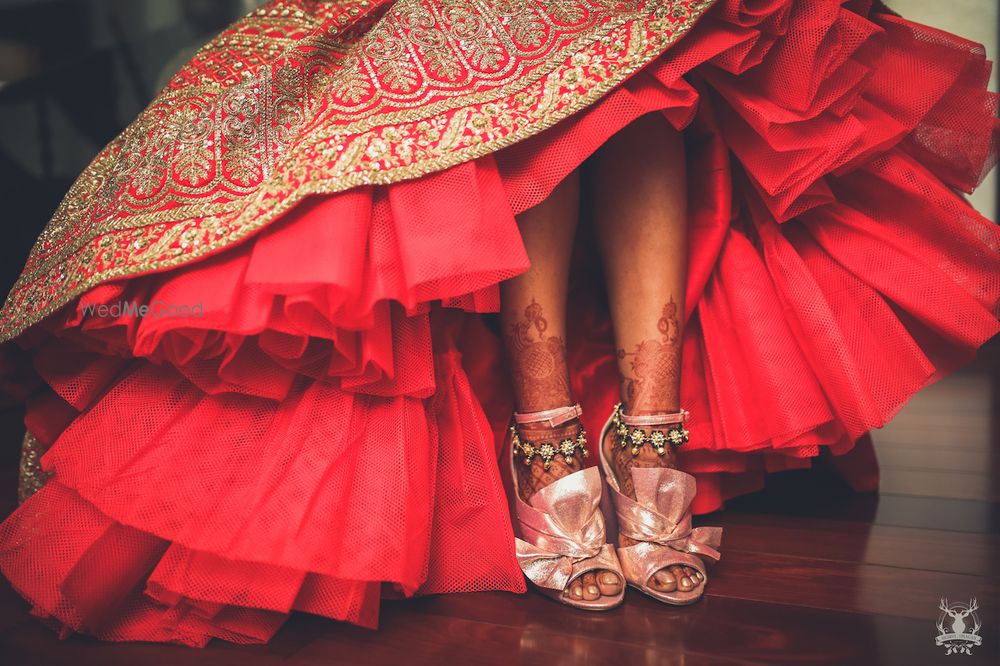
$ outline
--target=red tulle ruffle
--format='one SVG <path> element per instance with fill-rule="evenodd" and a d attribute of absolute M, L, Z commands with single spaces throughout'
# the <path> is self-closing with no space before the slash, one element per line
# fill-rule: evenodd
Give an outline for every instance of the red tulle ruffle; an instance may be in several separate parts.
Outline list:
<path fill-rule="evenodd" d="M 0 570 L 53 626 L 115 640 L 162 640 L 202 646 L 213 636 L 236 642 L 266 642 L 292 609 L 375 626 L 380 595 L 496 589 L 523 591 L 496 457 L 513 406 L 500 341 L 479 315 L 499 308 L 499 283 L 529 267 L 514 216 L 537 203 L 613 134 L 640 116 L 654 112 L 685 132 L 688 149 L 689 249 L 681 404 L 693 414 L 680 464 L 699 478 L 695 512 L 715 511 L 728 498 L 760 488 L 769 472 L 809 466 L 822 451 L 855 456 L 850 479 L 860 489 L 878 484 L 866 432 L 887 422 L 915 392 L 966 362 L 999 328 L 1000 232 L 954 192 L 972 190 L 995 160 L 996 96 L 984 92 L 990 66 L 979 45 L 907 21 L 865 1 L 720 1 L 677 45 L 589 108 L 530 139 L 483 158 L 408 182 L 310 199 L 245 242 L 185 267 L 100 285 L 19 339 L 43 384 L 29 398 L 27 425 L 48 450 L 41 463 L 54 477 L 0 526 Z M 618 395 L 613 338 L 592 238 L 582 231 L 572 277 L 570 366 L 589 432 L 598 432 Z M 84 317 L 82 307 L 126 302 L 200 306 L 199 317 Z"/>

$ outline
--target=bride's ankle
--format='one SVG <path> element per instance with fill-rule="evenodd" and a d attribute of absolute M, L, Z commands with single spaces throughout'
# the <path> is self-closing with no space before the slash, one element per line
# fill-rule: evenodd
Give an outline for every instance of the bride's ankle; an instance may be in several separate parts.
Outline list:
<path fill-rule="evenodd" d="M 684 426 L 689 414 L 683 408 L 669 409 L 643 409 L 633 413 L 622 402 L 615 406 L 612 416 L 609 437 L 601 445 L 606 447 L 612 465 L 626 494 L 630 496 L 633 492 L 629 469 L 634 468 L 647 468 L 656 467 L 677 468 L 676 448 L 688 442 L 688 432 Z"/>
<path fill-rule="evenodd" d="M 549 470 L 554 459 L 561 458 L 569 465 L 579 464 L 579 458 L 588 456 L 586 434 L 580 419 L 582 412 L 579 404 L 565 406 L 531 412 L 514 412 L 510 427 L 512 442 L 512 452 L 516 457 L 519 453 L 524 464 L 531 465 L 536 458 L 541 459 L 544 469 Z"/>
<path fill-rule="evenodd" d="M 685 409 L 681 408 L 657 410 L 649 409 L 633 412 L 622 403 L 617 403 L 612 416 L 613 431 L 616 442 L 621 448 L 630 450 L 631 454 L 638 458 L 652 460 L 651 455 L 664 456 L 689 440 L 689 433 L 685 426 L 690 413 Z"/>
<path fill-rule="evenodd" d="M 531 463 L 533 457 L 541 458 L 543 466 L 546 460 L 562 459 L 567 457 L 574 458 L 582 457 L 582 452 L 577 450 L 584 444 L 577 441 L 582 425 L 575 419 L 564 424 L 553 427 L 542 424 L 518 425 L 514 434 L 515 450 L 519 457 L 526 460 L 526 465 Z M 573 442 L 571 449 L 569 445 L 562 447 L 565 441 Z M 551 452 L 546 445 L 552 446 Z M 576 460 L 567 460 L 572 464 Z"/>
<path fill-rule="evenodd" d="M 570 407 L 527 413 L 515 413 L 510 426 L 511 440 L 511 450 L 517 472 L 522 497 L 526 502 L 534 492 L 567 475 L 583 469 L 583 460 L 588 454 L 586 433 L 579 418 L 581 411 L 577 404 Z"/>

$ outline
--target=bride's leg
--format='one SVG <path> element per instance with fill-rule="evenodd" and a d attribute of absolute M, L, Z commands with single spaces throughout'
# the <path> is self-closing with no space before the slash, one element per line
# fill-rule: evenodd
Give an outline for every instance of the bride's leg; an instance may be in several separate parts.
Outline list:
<path fill-rule="evenodd" d="M 579 186 L 578 172 L 574 172 L 561 183 L 546 200 L 518 216 L 518 224 L 531 264 L 528 271 L 501 284 L 501 321 L 518 412 L 534 412 L 573 404 L 569 383 L 565 343 L 565 317 L 570 257 L 578 218 Z M 582 468 L 578 455 L 568 461 L 556 453 L 549 470 L 545 469 L 541 457 L 535 457 L 531 465 L 516 464 L 522 499 L 527 501 L 536 490 Z M 568 592 L 573 598 L 593 600 L 603 595 L 613 596 L 619 593 L 621 582 L 616 574 L 602 570 L 585 574 L 571 585 Z M 541 425 L 523 425 L 518 429 L 527 440 L 572 438 L 576 434 L 577 420 L 552 429 Z"/>
<path fill-rule="evenodd" d="M 642 117 L 625 128 L 604 145 L 594 158 L 595 226 L 605 268 L 610 307 L 615 333 L 624 413 L 636 415 L 678 412 L 680 405 L 679 391 L 686 269 L 686 175 L 682 136 L 657 114 Z M 669 445 L 662 456 L 646 445 L 634 457 L 630 448 L 614 446 L 610 436 L 608 442 L 602 442 L 616 471 L 622 491 L 634 499 L 630 467 L 676 467 L 675 453 Z M 680 565 L 662 568 L 654 577 L 654 585 L 663 591 L 692 590 L 704 580 L 695 569 Z M 633 543 L 623 536 L 621 546 Z"/>

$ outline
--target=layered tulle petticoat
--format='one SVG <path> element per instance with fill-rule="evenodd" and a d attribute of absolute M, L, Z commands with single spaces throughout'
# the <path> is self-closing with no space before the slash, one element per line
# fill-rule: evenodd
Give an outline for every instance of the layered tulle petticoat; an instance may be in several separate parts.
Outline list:
<path fill-rule="evenodd" d="M 715 510 L 728 497 L 760 488 L 768 472 L 807 466 L 824 448 L 837 455 L 858 487 L 874 487 L 878 476 L 865 434 L 888 421 L 915 392 L 963 364 L 999 329 L 1000 233 L 955 191 L 970 191 L 993 164 L 997 105 L 984 88 L 990 67 L 980 46 L 906 20 L 871 2 L 734 0 L 669 2 L 363 3 L 279 2 L 260 10 L 207 47 L 78 183 L 41 239 L 3 313 L 5 386 L 26 399 L 29 454 L 43 454 L 38 489 L 0 526 L 0 569 L 43 619 L 64 634 L 81 630 L 109 640 L 159 640 L 203 646 L 213 636 L 236 642 L 266 642 L 294 609 L 375 627 L 381 596 L 493 589 L 523 591 L 497 458 L 512 402 L 498 338 L 487 315 L 499 309 L 498 283 L 529 268 L 514 216 L 539 202 L 609 137 L 639 116 L 654 112 L 685 132 L 688 151 L 689 248 L 681 403 L 692 414 L 680 465 L 698 477 L 697 513 Z M 570 366 L 588 430 L 595 433 L 618 397 L 612 334 L 591 235 L 582 227 L 572 276 Z M 478 92 L 468 99 L 445 91 L 444 80 Z M 121 304 L 149 304 L 154 316 L 120 311 Z M 368 107 L 334 123 L 351 103 Z"/>

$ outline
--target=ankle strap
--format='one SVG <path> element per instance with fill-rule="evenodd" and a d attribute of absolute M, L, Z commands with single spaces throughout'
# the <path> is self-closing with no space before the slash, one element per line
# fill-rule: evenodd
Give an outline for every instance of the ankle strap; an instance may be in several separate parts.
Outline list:
<path fill-rule="evenodd" d="M 689 414 L 688 410 L 681 408 L 679 412 L 664 414 L 642 415 L 629 415 L 624 413 L 623 407 L 619 407 L 620 418 L 623 423 L 630 426 L 650 426 L 684 422 L 688 420 Z"/>
<path fill-rule="evenodd" d="M 556 427 L 573 419 L 579 417 L 582 413 L 582 407 L 578 404 L 539 411 L 526 413 L 514 413 L 514 418 L 517 424 L 542 423 L 547 423 L 549 427 Z"/>

